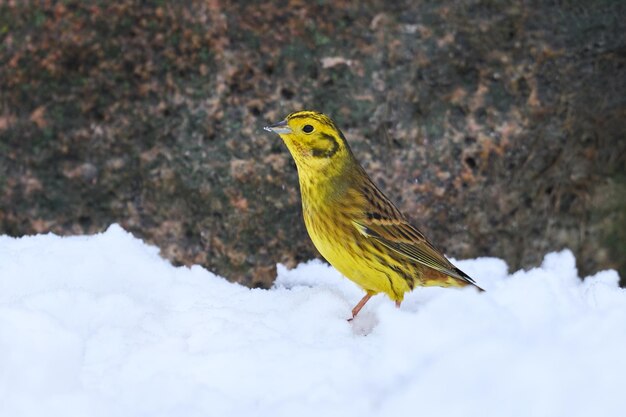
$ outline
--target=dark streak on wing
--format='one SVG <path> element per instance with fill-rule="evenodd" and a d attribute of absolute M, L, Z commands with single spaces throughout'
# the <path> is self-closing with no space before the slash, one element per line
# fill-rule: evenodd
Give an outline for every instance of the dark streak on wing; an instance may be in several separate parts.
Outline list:
<path fill-rule="evenodd" d="M 410 224 L 399 211 L 370 180 L 362 189 L 363 193 L 369 205 L 366 209 L 366 218 L 356 223 L 363 233 L 377 240 L 386 247 L 407 258 L 407 260 L 421 264 L 455 278 L 475 285 L 475 281 L 470 277 L 450 263 L 437 249 L 432 246 L 421 232 Z"/>
<path fill-rule="evenodd" d="M 455 278 L 475 285 L 474 280 L 454 266 L 435 250 L 427 241 L 409 242 L 399 240 L 393 235 L 395 227 L 370 225 L 372 226 L 361 225 L 365 233 L 369 236 L 377 240 L 390 249 L 401 255 L 405 256 L 410 261 L 416 262 Z M 381 234 L 387 232 L 385 237 Z"/>

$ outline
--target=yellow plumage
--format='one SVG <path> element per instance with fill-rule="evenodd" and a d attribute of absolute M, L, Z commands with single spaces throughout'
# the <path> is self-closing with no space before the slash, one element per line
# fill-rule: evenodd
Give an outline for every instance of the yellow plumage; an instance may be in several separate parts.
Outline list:
<path fill-rule="evenodd" d="M 314 244 L 323 257 L 335 268 L 366 291 L 366 295 L 353 310 L 353 318 L 373 294 L 385 293 L 399 306 L 406 292 L 417 286 L 440 286 L 444 287 L 472 285 L 480 289 L 471 278 L 453 265 L 429 242 L 419 230 L 411 225 L 402 214 L 376 186 L 356 160 L 343 135 L 331 119 L 320 113 L 309 111 L 291 113 L 284 121 L 265 128 L 279 134 L 287 146 L 297 165 L 302 199 L 303 215 L 307 230 Z"/>

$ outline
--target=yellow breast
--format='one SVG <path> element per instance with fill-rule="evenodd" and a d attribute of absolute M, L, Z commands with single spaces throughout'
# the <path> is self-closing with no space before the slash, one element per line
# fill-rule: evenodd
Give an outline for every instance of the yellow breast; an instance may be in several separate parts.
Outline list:
<path fill-rule="evenodd" d="M 315 246 L 320 253 L 335 269 L 370 293 L 386 293 L 392 300 L 402 301 L 405 292 L 411 290 L 408 283 L 395 272 L 386 258 L 384 250 L 375 242 L 362 235 L 352 223 L 352 218 L 355 214 L 349 207 L 330 204 L 320 205 L 310 201 L 306 201 L 303 194 L 303 216 L 307 230 Z"/>

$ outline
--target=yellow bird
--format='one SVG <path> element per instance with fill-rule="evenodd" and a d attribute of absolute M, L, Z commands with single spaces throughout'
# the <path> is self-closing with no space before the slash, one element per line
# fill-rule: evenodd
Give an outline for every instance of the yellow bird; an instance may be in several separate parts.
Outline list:
<path fill-rule="evenodd" d="M 277 133 L 285 143 L 296 163 L 300 186 L 304 221 L 308 232 L 315 246 L 324 258 L 341 273 L 365 290 L 366 294 L 352 310 L 352 319 L 356 316 L 369 299 L 375 294 L 384 293 L 399 307 L 405 293 L 419 286 L 462 287 L 471 285 L 482 291 L 475 281 L 445 258 L 443 254 L 432 245 L 420 231 L 409 223 L 405 217 L 378 188 L 356 160 L 343 134 L 332 120 L 322 113 L 311 111 L 300 111 L 289 114 L 285 120 L 265 128 L 265 130 Z"/>

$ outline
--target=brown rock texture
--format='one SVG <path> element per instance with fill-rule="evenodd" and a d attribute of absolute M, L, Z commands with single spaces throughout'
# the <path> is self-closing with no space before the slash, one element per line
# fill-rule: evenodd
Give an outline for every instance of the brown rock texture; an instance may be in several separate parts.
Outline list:
<path fill-rule="evenodd" d="M 264 288 L 272 284 L 276 261 L 292 265 L 316 256 L 302 223 L 296 169 L 279 138 L 262 131 L 262 127 L 298 109 L 317 109 L 331 115 L 343 129 L 358 158 L 380 187 L 451 257 L 497 256 L 506 259 L 512 268 L 535 266 L 547 251 L 569 248 L 575 252 L 582 275 L 612 266 L 626 279 L 626 5 L 610 0 L 545 2 L 525 1 L 326 1 L 230 2 L 214 0 L 150 1 L 0 1 L 0 233 L 17 236 L 36 233 L 85 234 L 98 232 L 115 222 L 161 248 L 163 256 L 178 264 L 201 264 L 233 281 Z"/>

